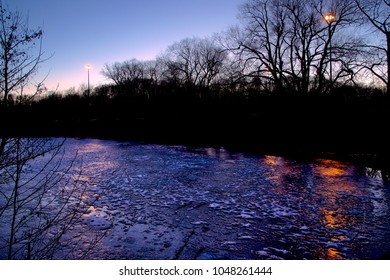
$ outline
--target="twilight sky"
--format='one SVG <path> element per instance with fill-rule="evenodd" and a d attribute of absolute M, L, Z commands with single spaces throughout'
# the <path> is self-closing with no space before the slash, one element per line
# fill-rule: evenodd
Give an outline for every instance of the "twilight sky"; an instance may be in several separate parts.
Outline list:
<path fill-rule="evenodd" d="M 106 81 L 100 72 L 104 64 L 135 58 L 141 60 L 153 59 L 173 43 L 182 39 L 195 36 L 204 37 L 223 31 L 230 26 L 237 23 L 238 6 L 246 0 L 10 0 L 2 2 L 8 6 L 10 10 L 17 10 L 24 15 L 28 16 L 30 28 L 42 27 L 44 32 L 43 43 L 43 49 L 47 56 L 54 55 L 41 66 L 39 73 L 41 77 L 49 74 L 45 83 L 49 90 L 55 90 L 59 84 L 59 90 L 65 90 L 73 86 L 77 89 L 81 83 L 87 83 L 87 71 L 83 66 L 90 63 L 93 68 L 90 72 L 90 81 L 92 85 L 98 85 Z"/>

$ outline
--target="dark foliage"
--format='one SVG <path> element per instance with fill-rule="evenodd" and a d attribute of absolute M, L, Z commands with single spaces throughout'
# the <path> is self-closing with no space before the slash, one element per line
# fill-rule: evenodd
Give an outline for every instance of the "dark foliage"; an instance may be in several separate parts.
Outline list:
<path fill-rule="evenodd" d="M 89 97 L 75 94 L 65 95 L 52 95 L 32 103 L 2 109 L 0 114 L 6 114 L 8 120 L 1 134 L 24 136 L 38 136 L 94 137 L 177 144 L 223 146 L 235 149 L 257 152 L 312 154 L 326 153 L 349 154 L 388 154 L 389 144 L 386 127 L 390 113 L 390 98 L 379 90 L 346 86 L 335 88 L 330 94 L 314 95 L 293 95 L 262 92 L 247 85 L 245 91 L 233 90 L 231 86 L 221 85 L 205 88 L 201 88 L 188 84 L 164 82 L 147 88 L 143 87 L 145 81 L 139 81 L 138 85 L 118 86 L 104 86 L 97 89 Z"/>

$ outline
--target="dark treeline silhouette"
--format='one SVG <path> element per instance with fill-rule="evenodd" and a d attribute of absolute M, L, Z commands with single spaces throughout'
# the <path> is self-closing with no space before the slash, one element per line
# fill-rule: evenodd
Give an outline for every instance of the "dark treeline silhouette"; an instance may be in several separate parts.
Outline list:
<path fill-rule="evenodd" d="M 305 153 L 334 152 L 340 154 L 374 154 L 385 153 L 389 147 L 386 128 L 389 112 L 389 97 L 381 91 L 370 88 L 347 86 L 335 87 L 331 93 L 306 96 L 259 92 L 255 84 L 241 85 L 217 85 L 201 88 L 193 84 L 182 84 L 174 82 L 164 82 L 152 85 L 149 80 L 139 80 L 126 86 L 110 85 L 98 87 L 89 96 L 80 94 L 52 95 L 30 103 L 12 107 L 6 112 L 8 121 L 4 126 L 9 134 L 31 136 L 64 136 L 113 138 L 177 144 L 214 145 L 260 152 L 292 152 Z"/>
<path fill-rule="evenodd" d="M 131 60 L 106 64 L 101 73 L 113 82 L 94 88 L 90 94 L 83 92 L 53 93 L 33 99 L 25 100 L 15 92 L 7 92 L 7 100 L 2 102 L 0 117 L 8 120 L 3 123 L 2 134 L 8 135 L 45 136 L 101 137 L 165 143 L 224 146 L 235 149 L 263 152 L 311 154 L 323 153 L 381 155 L 385 158 L 389 153 L 387 130 L 389 116 L 388 71 L 387 18 L 382 14 L 390 9 L 387 1 L 346 1 L 248 0 L 240 9 L 241 25 L 212 38 L 187 38 L 173 44 L 161 55 L 152 61 Z M 381 40 L 365 36 L 367 29 Z M 369 80 L 375 80 L 377 84 L 363 85 Z M 350 32 L 358 27 L 361 32 Z"/>

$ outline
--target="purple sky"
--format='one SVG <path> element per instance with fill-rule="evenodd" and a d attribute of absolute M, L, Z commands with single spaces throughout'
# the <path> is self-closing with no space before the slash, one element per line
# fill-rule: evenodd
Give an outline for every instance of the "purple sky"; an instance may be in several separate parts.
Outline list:
<path fill-rule="evenodd" d="M 153 59 L 171 44 L 182 39 L 195 36 L 204 37 L 223 31 L 230 26 L 238 23 L 238 8 L 245 0 L 81 0 L 8 0 L 8 7 L 12 10 L 16 9 L 21 13 L 28 16 L 31 29 L 41 25 L 44 31 L 43 48 L 47 56 L 54 55 L 41 66 L 39 73 L 40 77 L 50 74 L 45 82 L 49 90 L 55 90 L 59 84 L 59 90 L 64 90 L 73 86 L 77 88 L 83 83 L 87 83 L 87 71 L 83 65 L 90 64 L 94 67 L 90 72 L 90 80 L 92 85 L 98 85 L 105 82 L 100 72 L 104 64 L 135 58 L 142 60 Z"/>

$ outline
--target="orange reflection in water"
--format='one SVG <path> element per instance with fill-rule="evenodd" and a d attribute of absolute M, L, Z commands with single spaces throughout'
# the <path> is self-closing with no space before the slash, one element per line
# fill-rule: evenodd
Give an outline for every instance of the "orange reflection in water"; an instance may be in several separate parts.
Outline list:
<path fill-rule="evenodd" d="M 93 142 L 89 142 L 83 145 L 80 145 L 81 148 L 78 149 L 78 153 L 81 154 L 87 153 L 94 152 L 101 150 L 105 150 L 108 149 L 108 145 L 104 145 L 103 141 L 101 144 L 99 140 L 94 140 Z"/>
<path fill-rule="evenodd" d="M 345 235 L 335 235 L 329 240 L 328 245 L 326 252 L 327 258 L 330 259 L 344 259 L 343 255 L 341 253 L 338 248 L 337 244 L 346 240 L 348 240 L 348 237 Z"/>
<path fill-rule="evenodd" d="M 340 199 L 347 195 L 353 195 L 360 194 L 360 190 L 354 181 L 347 179 L 350 172 L 348 169 L 348 165 L 337 161 L 325 159 L 320 159 L 313 166 L 313 172 L 320 178 L 321 186 L 317 187 L 316 192 L 323 200 L 323 205 L 319 207 L 323 217 L 322 222 L 328 232 L 328 239 L 324 252 L 326 259 L 344 259 L 343 255 L 340 249 L 343 245 L 339 243 L 343 243 L 348 237 L 339 233 L 344 232 L 348 228 L 356 228 L 358 221 L 349 215 L 348 214 L 348 208 L 351 207 L 346 201 L 340 202 Z"/>
<path fill-rule="evenodd" d="M 323 185 L 327 187 L 319 189 L 324 197 L 325 197 L 333 203 L 335 203 L 335 198 L 337 198 L 340 193 L 353 194 L 360 194 L 359 188 L 353 180 L 349 180 L 348 176 L 350 173 L 348 165 L 337 161 L 325 159 L 320 159 L 313 167 L 313 172 L 323 180 Z"/>
<path fill-rule="evenodd" d="M 341 220 L 337 215 L 336 211 L 328 210 L 323 209 L 324 217 L 324 224 L 327 226 L 331 228 L 335 228 L 340 225 L 342 224 L 342 222 Z"/>
<path fill-rule="evenodd" d="M 316 161 L 315 170 L 316 172 L 323 176 L 328 177 L 343 176 L 348 175 L 347 165 L 341 162 L 333 160 L 327 159 L 319 159 Z"/>
<path fill-rule="evenodd" d="M 350 179 L 352 174 L 349 165 L 339 161 L 327 159 L 318 159 L 312 164 L 303 165 L 292 162 L 281 157 L 271 156 L 265 156 L 262 161 L 270 172 L 267 178 L 272 182 L 272 186 L 274 193 L 285 196 L 294 195 L 296 199 L 299 196 L 306 203 L 315 203 L 319 212 L 318 216 L 323 227 L 324 233 L 327 238 L 326 242 L 318 249 L 322 259 L 344 259 L 343 248 L 350 245 L 350 239 L 345 235 L 346 231 L 360 226 L 359 218 L 349 212 L 355 207 L 353 198 L 362 194 L 356 182 Z M 307 193 L 317 200 L 312 202 L 307 200 Z"/>
<path fill-rule="evenodd" d="M 296 197 L 298 190 L 306 187 L 308 181 L 310 181 L 311 177 L 306 171 L 303 166 L 292 161 L 287 160 L 281 157 L 273 156 L 265 156 L 262 160 L 262 165 L 266 167 L 269 172 L 267 174 L 267 178 L 273 183 L 272 186 L 274 192 L 280 195 L 288 196 L 292 191 Z M 301 180 L 304 176 L 307 180 Z"/>
<path fill-rule="evenodd" d="M 335 248 L 329 247 L 331 248 L 328 248 L 326 252 L 328 259 L 336 260 L 339 259 L 344 259 L 340 254 L 340 252 Z"/>
<path fill-rule="evenodd" d="M 270 179 L 274 184 L 273 183 L 273 188 L 274 192 L 278 194 L 285 195 L 285 189 L 283 181 L 284 179 L 285 174 L 289 172 L 285 166 L 283 158 L 274 156 L 265 156 L 263 160 L 263 162 L 267 167 L 270 172 L 269 176 L 268 174 L 268 179 Z"/>
<path fill-rule="evenodd" d="M 275 156 L 265 156 L 264 159 L 264 163 L 270 165 L 275 165 L 280 158 L 279 158 Z"/>

